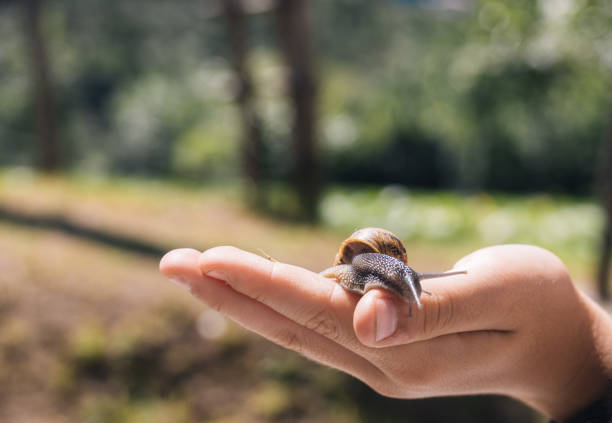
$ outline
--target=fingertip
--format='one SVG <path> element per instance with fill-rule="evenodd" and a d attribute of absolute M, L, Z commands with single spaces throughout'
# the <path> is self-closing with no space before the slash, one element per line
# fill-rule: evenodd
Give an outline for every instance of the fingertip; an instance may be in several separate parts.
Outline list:
<path fill-rule="evenodd" d="M 159 269 L 162 274 L 167 277 L 170 278 L 187 273 L 193 272 L 195 264 L 197 268 L 198 259 L 200 252 L 194 249 L 188 248 L 181 248 L 167 252 L 161 259 L 159 265 Z"/>
<path fill-rule="evenodd" d="M 227 263 L 236 259 L 240 259 L 240 256 L 248 253 L 240 249 L 232 246 L 217 246 L 204 251 L 199 255 L 198 264 L 201 269 L 205 273 L 211 269 L 225 266 Z"/>
<path fill-rule="evenodd" d="M 205 251 L 199 256 L 198 265 L 202 273 L 213 278 L 224 280 L 230 283 L 237 275 L 247 273 L 251 275 L 270 276 L 272 262 L 262 257 L 250 252 L 231 246 L 218 246 Z"/>

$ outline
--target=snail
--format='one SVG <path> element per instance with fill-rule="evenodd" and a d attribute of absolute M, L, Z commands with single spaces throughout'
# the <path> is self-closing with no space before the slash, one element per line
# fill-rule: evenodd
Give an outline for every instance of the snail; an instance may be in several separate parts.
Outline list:
<path fill-rule="evenodd" d="M 440 273 L 420 273 L 408 266 L 406 250 L 400 239 L 388 230 L 377 228 L 364 228 L 356 231 L 342 243 L 334 261 L 333 266 L 321 272 L 322 276 L 335 279 L 345 289 L 353 293 L 364 294 L 371 289 L 380 288 L 392 292 L 409 303 L 409 316 L 412 316 L 412 304 L 416 303 L 418 308 L 422 309 L 420 298 L 421 292 L 430 293 L 422 289 L 420 281 L 424 279 L 435 278 L 468 273 L 464 271 L 452 271 Z"/>

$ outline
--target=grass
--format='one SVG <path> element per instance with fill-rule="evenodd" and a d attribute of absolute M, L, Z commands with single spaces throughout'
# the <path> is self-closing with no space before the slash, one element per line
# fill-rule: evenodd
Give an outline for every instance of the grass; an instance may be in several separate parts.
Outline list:
<path fill-rule="evenodd" d="M 476 414 L 500 421 L 534 421 L 530 412 L 513 402 L 495 397 L 407 401 L 384 399 L 350 377 L 315 364 L 244 331 L 158 275 L 156 260 L 55 231 L 31 228 L 0 222 L 0 421 L 90 422 L 191 421 L 233 422 L 404 421 L 473 421 Z M 374 225 L 394 229 L 407 243 L 411 264 L 420 270 L 442 270 L 472 250 L 496 242 L 533 242 L 550 248 L 566 260 L 575 275 L 588 275 L 594 254 L 601 217 L 596 204 L 585 200 L 544 196 L 518 197 L 416 192 L 398 188 L 331 188 L 320 205 L 324 224 L 317 226 L 275 220 L 248 210 L 240 201 L 240 186 L 234 183 L 199 186 L 149 180 L 82 176 L 43 177 L 19 169 L 0 172 L 0 205 L 25 214 L 57 214 L 85 226 L 132 237 L 159 245 L 205 248 L 221 244 L 232 244 L 256 252 L 260 249 L 278 259 L 317 271 L 329 265 L 341 240 L 359 226 Z"/>
<path fill-rule="evenodd" d="M 25 170 L 13 169 L 0 173 L 0 205 L 19 211 L 63 215 L 72 221 L 110 233 L 116 233 L 156 245 L 171 247 L 187 246 L 202 249 L 216 245 L 231 244 L 255 252 L 263 251 L 274 258 L 316 270 L 327 266 L 341 240 L 357 228 L 367 226 L 377 226 L 390 229 L 406 242 L 412 265 L 429 268 L 450 266 L 461 256 L 484 246 L 503 243 L 522 243 L 539 245 L 554 252 L 566 263 L 575 279 L 584 286 L 591 284 L 596 264 L 604 213 L 597 203 L 590 199 L 553 196 L 545 194 L 522 196 L 415 191 L 396 186 L 382 187 L 331 187 L 323 196 L 320 209 L 322 224 L 316 227 L 271 219 L 248 210 L 241 201 L 241 186 L 238 181 L 201 185 L 145 179 L 95 177 L 90 175 L 73 175 L 66 177 L 42 177 Z M 274 187 L 271 197 L 276 209 L 282 207 L 285 189 Z"/>
<path fill-rule="evenodd" d="M 327 266 L 341 240 L 357 228 L 368 226 L 384 227 L 393 231 L 406 243 L 413 267 L 447 267 L 463 255 L 485 246 L 503 243 L 525 243 L 539 245 L 559 255 L 579 283 L 586 286 L 591 282 L 596 264 L 604 213 L 597 203 L 590 199 L 553 196 L 545 194 L 522 196 L 416 191 L 397 186 L 381 187 L 331 187 L 323 196 L 320 208 L 322 225 L 314 226 L 271 219 L 248 210 L 241 201 L 241 186 L 238 181 L 200 185 L 145 179 L 95 177 L 90 175 L 75 175 L 54 178 L 42 177 L 24 170 L 10 170 L 0 173 L 0 204 L 20 211 L 63 215 L 73 221 L 110 233 L 117 233 L 157 245 L 172 247 L 188 246 L 203 249 L 216 245 L 231 244 L 256 252 L 263 251 L 274 258 L 316 270 Z M 271 196 L 280 199 L 274 208 L 282 207 L 284 189 L 275 186 Z"/>
<path fill-rule="evenodd" d="M 337 230 L 347 232 L 354 228 L 368 226 L 382 226 L 394 232 L 409 245 L 413 244 L 420 246 L 434 245 L 443 251 L 454 246 L 459 246 L 467 251 L 489 245 L 507 243 L 522 243 L 539 245 L 552 251 L 562 258 L 582 283 L 589 278 L 596 262 L 600 236 L 603 225 L 603 211 L 593 200 L 559 197 L 543 194 L 520 196 L 478 194 L 466 195 L 444 192 L 427 192 L 411 191 L 401 187 L 387 187 L 383 188 L 331 189 L 323 199 L 322 212 L 324 223 Z"/>

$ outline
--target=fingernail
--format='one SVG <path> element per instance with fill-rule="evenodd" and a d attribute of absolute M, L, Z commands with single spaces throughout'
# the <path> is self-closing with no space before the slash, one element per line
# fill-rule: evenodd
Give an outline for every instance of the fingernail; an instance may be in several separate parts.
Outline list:
<path fill-rule="evenodd" d="M 377 299 L 376 302 L 376 343 L 392 335 L 397 330 L 397 320 L 395 308 L 391 301 L 384 299 Z"/>
<path fill-rule="evenodd" d="M 218 271 L 216 270 L 213 270 L 206 272 L 206 275 L 212 278 L 222 280 L 222 281 L 226 281 L 226 276 Z"/>
<path fill-rule="evenodd" d="M 191 291 L 191 286 L 189 282 L 186 278 L 179 276 L 174 276 L 168 278 L 170 282 L 171 282 L 188 290 L 189 291 Z"/>

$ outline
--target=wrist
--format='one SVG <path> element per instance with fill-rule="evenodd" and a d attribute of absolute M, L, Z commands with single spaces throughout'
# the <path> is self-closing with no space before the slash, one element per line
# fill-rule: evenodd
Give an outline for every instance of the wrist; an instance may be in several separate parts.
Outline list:
<path fill-rule="evenodd" d="M 562 395 L 550 404 L 548 415 L 560 422 L 565 421 L 604 397 L 612 388 L 612 320 L 606 311 L 605 311 L 584 294 L 579 292 L 580 299 L 588 317 L 584 335 L 582 338 L 584 355 L 575 357 L 576 366 L 572 376 L 563 387 Z"/>

